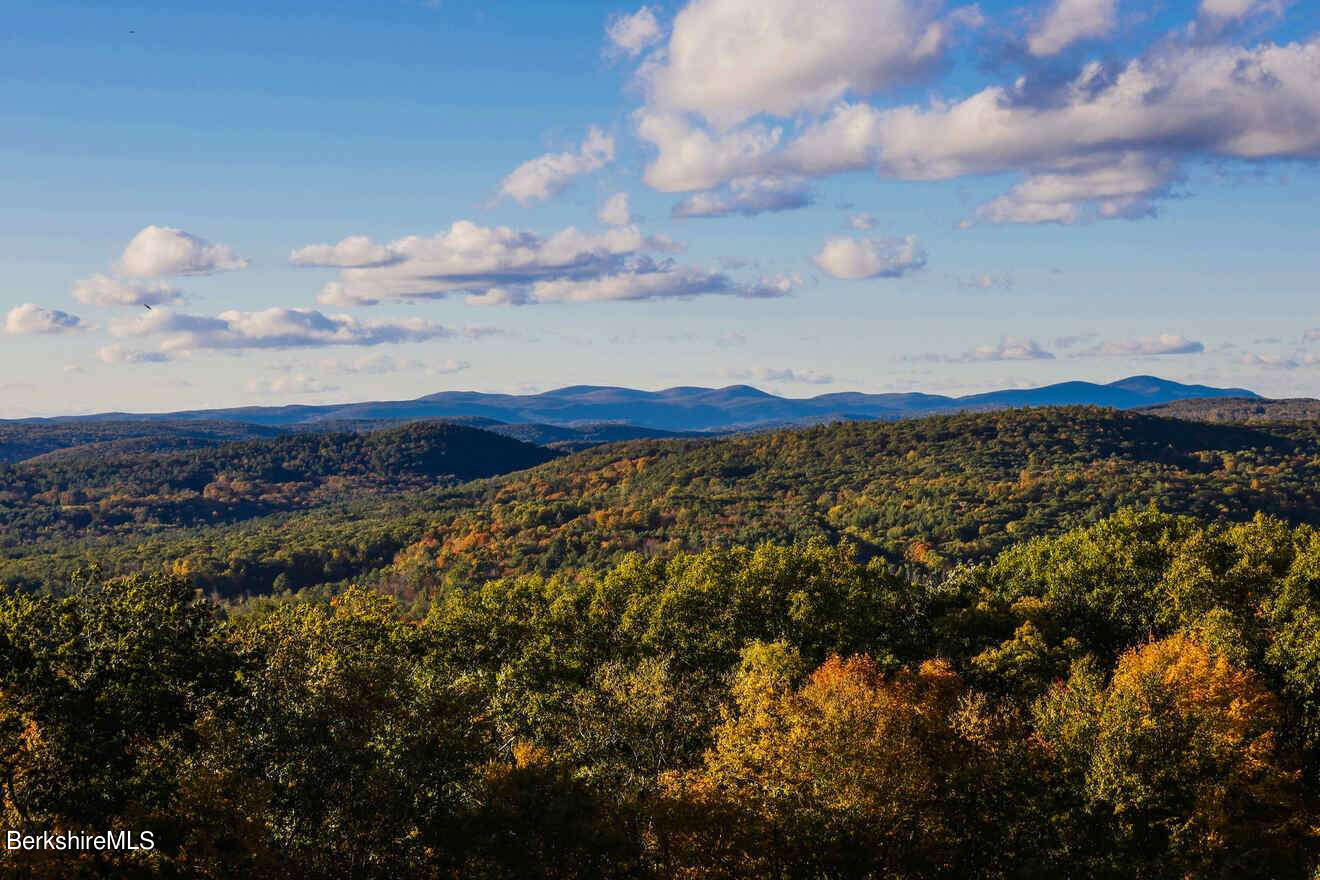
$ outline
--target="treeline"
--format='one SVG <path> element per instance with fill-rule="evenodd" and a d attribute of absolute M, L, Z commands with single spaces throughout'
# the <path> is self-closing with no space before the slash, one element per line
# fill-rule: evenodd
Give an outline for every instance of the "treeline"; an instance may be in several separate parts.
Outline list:
<path fill-rule="evenodd" d="M 20 876 L 427 878 L 487 877 L 824 878 L 1028 877 L 1311 877 L 1320 856 L 1320 532 L 1261 515 L 1241 524 L 1212 524 L 1147 510 L 1127 510 L 1083 529 L 1021 543 L 983 563 L 957 567 L 935 586 L 912 583 L 843 542 L 718 548 L 660 558 L 629 554 L 599 573 L 519 576 L 442 588 L 418 617 L 378 593 L 353 588 L 331 601 L 257 602 L 234 614 L 197 598 L 186 580 L 151 574 L 112 580 L 90 573 L 64 598 L 13 592 L 0 600 L 0 777 L 7 828 L 126 828 L 156 831 L 156 850 L 118 855 L 3 856 L 5 869 Z"/>
<path fill-rule="evenodd" d="M 557 454 L 513 439 L 462 426 L 438 423 L 418 423 L 367 433 L 304 433 L 217 445 L 205 439 L 170 438 L 171 443 L 196 442 L 198 447 L 113 453 L 105 449 L 72 450 L 26 462 L 0 466 L 0 548 L 110 534 L 138 537 L 162 530 L 211 523 L 226 523 L 370 495 L 464 481 L 529 467 L 555 458 Z"/>

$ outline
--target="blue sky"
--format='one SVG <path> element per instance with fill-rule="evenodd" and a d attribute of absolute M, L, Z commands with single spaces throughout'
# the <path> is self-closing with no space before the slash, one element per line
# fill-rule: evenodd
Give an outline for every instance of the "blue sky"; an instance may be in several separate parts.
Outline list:
<path fill-rule="evenodd" d="M 965 392 L 1078 378 L 1107 381 L 1138 372 L 1293 396 L 1320 392 L 1320 316 L 1315 315 L 1320 139 L 1320 12 L 1302 0 L 1066 0 L 968 5 L 927 0 L 702 0 L 665 4 L 398 2 L 10 3 L 0 53 L 1 416 L 408 397 L 454 387 L 521 392 L 589 382 L 651 388 L 745 382 L 795 397 L 836 390 Z"/>

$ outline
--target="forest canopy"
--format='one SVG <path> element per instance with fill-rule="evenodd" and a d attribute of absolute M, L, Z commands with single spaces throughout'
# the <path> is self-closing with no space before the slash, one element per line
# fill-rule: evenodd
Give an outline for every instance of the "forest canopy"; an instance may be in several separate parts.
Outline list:
<path fill-rule="evenodd" d="M 718 439 L 637 440 L 563 456 L 430 427 L 216 444 L 175 453 L 155 477 L 162 485 L 190 468 L 353 487 L 346 498 L 200 528 L 162 518 L 139 531 L 14 545 L 0 602 L 0 787 L 6 828 L 152 828 L 159 844 L 149 852 L 4 853 L 0 870 L 14 876 L 453 878 L 464 877 L 873 878 L 1090 876 L 1311 878 L 1320 864 L 1320 539 L 1315 522 L 1317 440 L 1310 425 L 1203 424 L 1077 407 L 837 425 Z M 107 486 L 137 468 L 135 453 L 102 462 L 60 459 L 40 479 Z M 458 484 L 456 460 L 496 476 Z"/>

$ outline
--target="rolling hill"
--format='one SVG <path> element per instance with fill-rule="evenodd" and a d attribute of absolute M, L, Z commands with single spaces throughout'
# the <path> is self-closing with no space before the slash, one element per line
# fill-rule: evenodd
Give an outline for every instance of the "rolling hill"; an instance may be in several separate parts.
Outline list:
<path fill-rule="evenodd" d="M 486 419 L 500 422 L 572 426 L 594 423 L 616 423 L 669 432 L 717 432 L 835 421 L 885 420 L 936 413 L 1032 406 L 1091 405 L 1128 409 L 1186 399 L 1214 397 L 1257 397 L 1252 391 L 1183 384 L 1150 376 L 1136 376 L 1106 384 L 1068 382 L 1032 389 L 1002 390 L 957 398 L 917 393 L 868 394 L 853 392 L 830 393 L 803 399 L 780 397 L 743 384 L 723 388 L 677 387 L 655 392 L 602 386 L 574 386 L 532 395 L 514 395 L 459 391 L 440 392 L 409 401 L 388 401 L 308 406 L 253 407 L 186 411 L 163 414 L 110 413 L 23 422 L 43 424 L 69 424 L 122 421 L 233 421 L 265 426 L 314 426 L 346 421 L 401 422 L 425 419 Z"/>
<path fill-rule="evenodd" d="M 884 422 L 853 422 L 713 438 L 646 439 L 601 446 L 512 473 L 463 484 L 404 476 L 391 482 L 351 474 L 309 481 L 305 503 L 274 505 L 269 515 L 235 517 L 225 498 L 216 498 L 216 520 L 180 518 L 154 500 L 105 494 L 97 516 L 119 518 L 114 531 L 28 528 L 13 520 L 0 568 L 0 583 L 56 587 L 91 557 L 108 571 L 135 571 L 145 559 L 188 574 L 200 588 L 228 597 L 365 578 L 399 595 L 416 596 L 444 584 L 472 584 L 500 574 L 570 572 L 606 567 L 631 550 L 658 555 L 725 545 L 824 537 L 856 543 L 864 555 L 935 574 L 964 561 L 984 560 L 1016 541 L 1093 522 L 1125 506 L 1152 506 L 1211 519 L 1242 520 L 1261 510 L 1297 522 L 1320 523 L 1320 433 L 1314 423 L 1255 426 L 1205 424 L 1100 408 L 1043 408 L 957 414 Z M 71 517 L 58 493 L 45 495 L 43 516 Z M 231 503 L 264 504 L 279 494 L 254 489 Z M 205 500 L 181 488 L 177 511 L 188 513 Z M 356 467 L 355 456 L 343 456 L 340 465 Z"/>
<path fill-rule="evenodd" d="M 0 549 L 42 539 L 85 537 L 116 533 L 146 534 L 157 530 L 209 523 L 230 523 L 262 515 L 362 497 L 449 485 L 541 464 L 562 453 L 467 426 L 431 422 L 353 433 L 309 432 L 287 433 L 273 438 L 222 443 L 210 436 L 182 438 L 167 432 L 161 441 L 176 444 L 168 450 L 150 446 L 150 437 L 113 440 L 66 448 L 15 464 L 0 464 Z"/>

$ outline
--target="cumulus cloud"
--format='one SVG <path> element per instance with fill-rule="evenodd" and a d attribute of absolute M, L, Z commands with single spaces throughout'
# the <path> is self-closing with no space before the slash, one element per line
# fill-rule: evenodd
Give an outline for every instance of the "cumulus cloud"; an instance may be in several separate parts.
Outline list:
<path fill-rule="evenodd" d="M 663 31 L 655 12 L 648 6 L 643 6 L 632 14 L 612 16 L 606 25 L 607 53 L 634 57 L 663 38 Z"/>
<path fill-rule="evenodd" d="M 325 305 L 370 305 L 386 300 L 409 300 L 461 295 L 472 305 L 523 305 L 541 303 L 680 298 L 709 294 L 760 297 L 787 295 L 793 283 L 782 280 L 743 282 L 720 272 L 674 264 L 671 258 L 656 255 L 682 250 L 674 241 L 658 236 L 644 236 L 636 226 L 616 226 L 598 233 L 587 233 L 571 227 L 545 237 L 504 227 L 482 227 L 468 221 L 459 221 L 435 236 L 412 236 L 381 246 L 391 259 L 372 265 L 343 268 L 338 279 L 324 286 L 317 301 Z"/>
<path fill-rule="evenodd" d="M 182 291 L 163 281 L 124 280 L 103 274 L 98 274 L 75 282 L 72 292 L 75 299 L 85 304 L 100 306 L 155 306 L 177 303 L 182 297 Z"/>
<path fill-rule="evenodd" d="M 457 293 L 481 295 L 497 288 L 515 290 L 541 279 L 593 277 L 621 270 L 629 259 L 663 247 L 663 243 L 647 240 L 635 226 L 617 227 L 595 235 L 570 227 L 546 238 L 505 227 L 483 227 L 469 221 L 456 221 L 448 230 L 431 236 L 409 236 L 382 246 L 392 258 L 374 266 L 344 268 L 338 280 L 325 286 L 317 301 L 331 305 L 367 305 L 388 299 L 438 298 Z"/>
<path fill-rule="evenodd" d="M 1188 339 L 1180 335 L 1170 334 L 1162 334 L 1156 337 L 1106 342 L 1085 351 L 1082 355 L 1103 356 L 1152 356 L 1204 353 L 1205 347 L 1202 342 Z"/>
<path fill-rule="evenodd" d="M 77 316 L 60 310 L 43 307 L 32 303 L 25 303 L 8 310 L 5 322 L 5 333 L 13 335 L 44 334 L 49 335 L 80 331 L 86 329 L 86 324 Z"/>
<path fill-rule="evenodd" d="M 942 3 L 933 0 L 819 0 L 808 9 L 796 0 L 693 0 L 677 14 L 663 58 L 642 68 L 639 75 L 653 105 L 666 110 L 698 114 L 717 128 L 727 128 L 762 113 L 786 117 L 805 111 L 818 111 L 846 95 L 866 95 L 911 80 L 942 60 L 957 22 L 975 22 L 978 16 L 968 8 L 941 18 Z"/>
<path fill-rule="evenodd" d="M 913 235 L 900 239 L 869 239 L 838 237 L 827 240 L 821 251 L 813 257 L 815 265 L 834 278 L 852 280 L 875 278 L 897 278 L 924 267 L 927 256 Z"/>
<path fill-rule="evenodd" d="M 625 192 L 619 192 L 609 197 L 598 210 L 597 217 L 601 222 L 611 226 L 626 226 L 632 223 L 632 215 L 630 206 L 629 195 Z"/>
<path fill-rule="evenodd" d="M 1117 20 L 1117 0 L 1057 0 L 1028 39 L 1028 49 L 1033 55 L 1044 56 L 1056 54 L 1077 41 L 1107 36 L 1114 30 Z"/>
<path fill-rule="evenodd" d="M 314 266 L 344 268 L 351 267 L 371 267 L 387 265 L 401 258 L 386 246 L 373 243 L 367 236 L 358 235 L 348 237 L 334 244 L 309 245 L 295 250 L 290 254 L 290 263 L 299 266 Z"/>
<path fill-rule="evenodd" d="M 1144 56 L 1119 64 L 1090 62 L 1061 84 L 1048 76 L 1023 76 L 1010 85 L 991 85 L 959 101 L 880 108 L 843 94 L 823 116 L 805 121 L 733 117 L 739 125 L 704 128 L 691 113 L 680 112 L 654 98 L 635 113 L 638 135 L 658 151 L 644 173 L 648 184 L 667 193 L 712 190 L 738 178 L 766 175 L 807 178 L 870 169 L 888 177 L 911 180 L 946 180 L 965 176 L 1016 173 L 1024 176 L 1009 192 L 976 210 L 973 223 L 1071 223 L 1083 220 L 1149 216 L 1154 200 L 1168 195 L 1181 176 L 1181 163 L 1194 158 L 1267 159 L 1320 157 L 1320 35 L 1303 42 L 1245 47 L 1164 40 Z M 771 114 L 794 113 L 799 104 L 790 101 L 784 106 L 768 101 L 757 109 Z M 735 44 L 747 32 L 728 20 L 726 39 Z"/>
<path fill-rule="evenodd" d="M 782 178 L 771 176 L 735 178 L 725 189 L 695 193 L 681 200 L 672 211 L 673 217 L 721 217 L 733 215 L 752 216 L 760 213 L 785 211 L 804 207 L 812 203 L 812 197 L 805 182 L 799 178 Z"/>
<path fill-rule="evenodd" d="M 116 343 L 98 349 L 97 356 L 103 362 L 109 364 L 131 364 L 162 363 L 169 361 L 169 356 L 162 352 L 154 352 L 131 349 Z"/>
<path fill-rule="evenodd" d="M 1129 153 L 1117 159 L 1091 168 L 1033 175 L 1001 196 L 979 207 L 975 219 L 992 223 L 1049 223 L 1070 224 L 1086 218 L 1085 209 L 1090 206 L 1093 217 L 1134 219 L 1154 213 L 1150 198 L 1166 193 L 1175 173 L 1175 163 L 1167 159 L 1153 159 L 1138 153 Z"/>
<path fill-rule="evenodd" d="M 249 261 L 239 257 L 228 245 L 215 244 L 177 228 L 150 225 L 139 231 L 130 242 L 117 263 L 117 273 L 130 278 L 153 278 L 184 275 L 206 275 L 245 268 Z"/>
<path fill-rule="evenodd" d="M 317 310 L 276 307 L 252 312 L 230 310 L 213 317 L 158 310 L 130 319 L 111 322 L 111 334 L 122 337 L 160 336 L 160 351 L 168 353 L 215 349 L 280 349 L 328 346 L 370 346 L 382 344 L 425 341 L 455 336 L 455 330 L 431 322 L 414 318 L 391 321 L 363 321 L 348 315 L 327 315 Z"/>
<path fill-rule="evenodd" d="M 598 170 L 614 159 L 614 138 L 593 125 L 589 130 L 587 136 L 576 151 L 546 154 L 525 162 L 504 178 L 498 192 L 522 204 L 547 199 L 559 193 L 575 178 Z"/>
<path fill-rule="evenodd" d="M 1054 359 L 1055 355 L 1041 347 L 1038 342 L 1032 339 L 1003 339 L 996 345 L 978 346 L 959 360 L 968 361 L 999 361 L 1044 360 Z"/>

